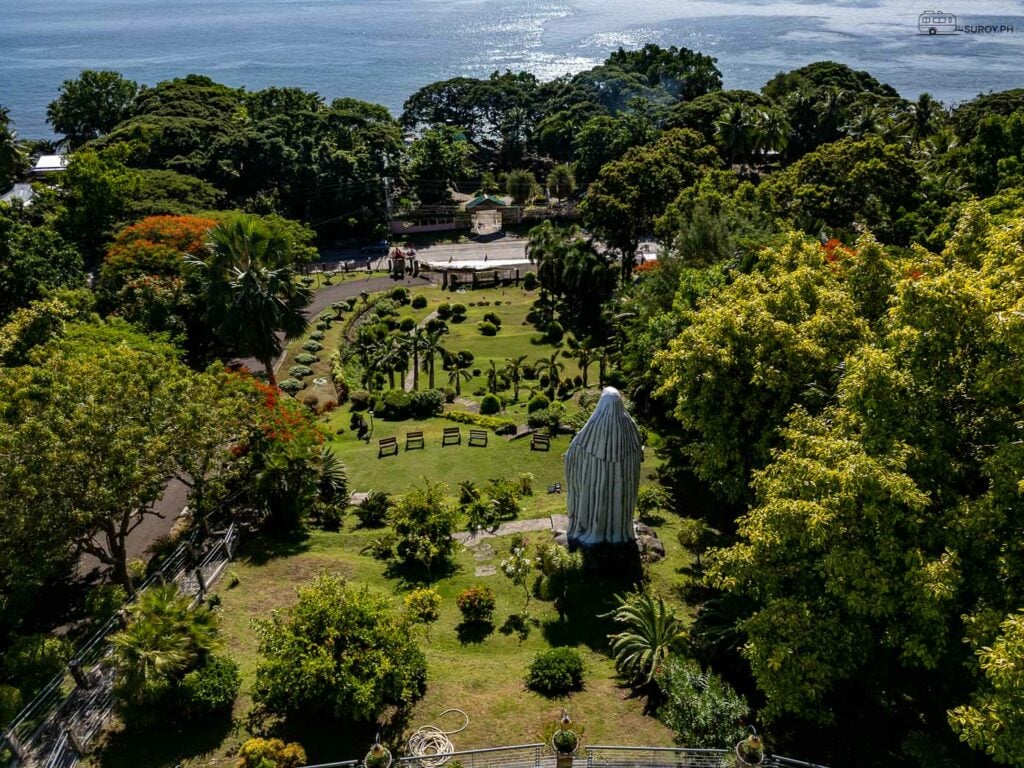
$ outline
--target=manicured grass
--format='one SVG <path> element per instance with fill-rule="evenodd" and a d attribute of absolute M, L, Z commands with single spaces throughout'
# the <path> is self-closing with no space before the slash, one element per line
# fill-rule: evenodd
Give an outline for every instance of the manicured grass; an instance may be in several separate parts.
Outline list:
<path fill-rule="evenodd" d="M 569 709 L 586 742 L 668 746 L 673 742 L 670 730 L 644 712 L 645 700 L 619 684 L 606 651 L 610 622 L 597 616 L 614 606 L 613 594 L 624 585 L 591 579 L 578 586 L 570 598 L 569 620 L 562 622 L 551 604 L 532 598 L 526 633 L 517 632 L 505 622 L 523 610 L 526 594 L 502 575 L 476 576 L 478 566 L 498 566 L 510 547 L 510 537 L 486 539 L 487 547 L 474 550 L 459 547 L 455 572 L 434 584 L 443 597 L 440 620 L 423 630 L 420 641 L 428 660 L 428 691 L 403 724 L 381 730 L 392 747 L 402 746 L 412 729 L 430 723 L 453 729 L 460 722 L 438 721 L 439 713 L 454 706 L 470 714 L 470 727 L 452 738 L 458 750 L 545 740 L 562 707 Z M 398 609 L 410 584 L 389 574 L 386 565 L 358 552 L 381 531 L 359 529 L 351 516 L 340 533 L 316 531 L 293 541 L 262 539 L 248 542 L 232 570 L 240 582 L 233 588 L 225 578 L 219 590 L 225 651 L 240 664 L 243 679 L 242 692 L 236 704 L 234 726 L 210 724 L 202 730 L 178 730 L 173 722 L 161 733 L 142 736 L 113 735 L 93 763 L 111 768 L 146 765 L 152 768 L 169 768 L 179 762 L 188 767 L 226 768 L 233 765 L 232 753 L 249 734 L 246 725 L 259 645 L 251 623 L 295 602 L 295 590 L 320 572 L 334 573 L 388 597 Z M 586 688 L 565 698 L 547 699 L 525 688 L 525 671 L 536 653 L 557 644 L 578 647 L 586 662 Z M 356 732 L 341 724 L 307 723 L 287 724 L 281 735 L 302 741 L 312 762 L 357 758 L 366 752 L 376 725 Z M 483 632 L 465 632 L 454 598 L 464 589 L 480 583 L 495 591 L 498 604 L 493 628 Z M 651 588 L 679 605 L 672 586 L 689 559 L 676 543 L 674 518 L 659 527 L 669 557 L 649 567 Z M 551 538 L 548 532 L 529 535 L 530 544 Z"/>

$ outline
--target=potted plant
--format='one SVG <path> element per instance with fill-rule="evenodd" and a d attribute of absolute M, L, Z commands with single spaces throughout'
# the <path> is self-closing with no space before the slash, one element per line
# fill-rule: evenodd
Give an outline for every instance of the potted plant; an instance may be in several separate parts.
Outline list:
<path fill-rule="evenodd" d="M 553 733 L 551 742 L 556 754 L 556 768 L 572 768 L 572 756 L 579 747 L 579 737 L 570 727 L 572 722 L 566 710 L 563 710 L 558 729 Z"/>
<path fill-rule="evenodd" d="M 390 768 L 392 761 L 392 756 L 390 751 L 381 744 L 378 738 L 364 758 L 364 768 Z"/>
<path fill-rule="evenodd" d="M 736 754 L 741 765 L 750 766 L 757 766 L 762 764 L 764 757 L 763 743 L 760 737 L 751 726 L 749 735 L 736 745 Z"/>

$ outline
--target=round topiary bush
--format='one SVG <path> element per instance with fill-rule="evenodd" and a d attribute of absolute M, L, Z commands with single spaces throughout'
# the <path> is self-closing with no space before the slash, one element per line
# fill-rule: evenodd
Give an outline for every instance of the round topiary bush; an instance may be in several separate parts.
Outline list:
<path fill-rule="evenodd" d="M 548 409 L 550 402 L 546 396 L 542 395 L 535 395 L 529 402 L 527 408 L 527 412 L 532 414 L 540 410 Z"/>
<path fill-rule="evenodd" d="M 309 338 L 314 341 L 322 341 L 325 337 L 325 333 L 321 331 L 315 331 L 309 334 Z"/>
<path fill-rule="evenodd" d="M 487 312 L 483 317 L 484 322 L 489 322 L 500 328 L 502 324 L 500 316 L 496 313 L 492 312 Z"/>
<path fill-rule="evenodd" d="M 440 616 L 441 597 L 437 590 L 430 588 L 421 588 L 411 591 L 404 599 L 405 611 L 415 623 L 430 623 L 438 620 Z"/>
<path fill-rule="evenodd" d="M 416 326 L 416 320 L 410 317 L 406 317 L 400 321 L 398 326 L 401 331 L 406 332 L 412 331 Z"/>
<path fill-rule="evenodd" d="M 538 286 L 538 280 L 536 274 L 532 272 L 527 272 L 523 279 L 523 288 L 528 291 L 534 291 Z"/>
<path fill-rule="evenodd" d="M 365 410 L 369 407 L 370 399 L 370 393 L 365 390 L 354 390 L 349 396 L 352 411 L 361 411 Z"/>
<path fill-rule="evenodd" d="M 411 300 L 411 304 L 412 308 L 417 309 L 421 309 L 426 307 L 428 303 L 426 296 L 421 295 L 417 295 Z"/>
<path fill-rule="evenodd" d="M 557 321 L 551 321 L 547 326 L 545 330 L 545 338 L 548 343 L 557 344 L 562 341 L 564 334 L 564 327 Z"/>
<path fill-rule="evenodd" d="M 475 586 L 467 589 L 458 595 L 456 602 L 463 616 L 464 621 L 468 624 L 479 624 L 491 622 L 496 605 L 496 600 L 492 591 L 484 586 Z"/>
<path fill-rule="evenodd" d="M 305 386 L 304 382 L 293 378 L 289 378 L 279 382 L 278 386 L 283 391 L 289 394 L 293 395 L 302 390 Z"/>
<path fill-rule="evenodd" d="M 437 316 L 442 320 L 448 320 L 452 315 L 452 308 L 450 304 L 446 302 L 439 304 L 437 311 Z"/>
<path fill-rule="evenodd" d="M 308 352 L 315 353 L 320 351 L 324 348 L 322 344 L 315 340 L 311 340 L 306 342 L 302 344 L 302 349 Z"/>
<path fill-rule="evenodd" d="M 444 320 L 437 318 L 433 318 L 427 321 L 426 326 L 427 331 L 432 333 L 437 332 L 446 333 L 448 330 L 448 325 Z"/>
<path fill-rule="evenodd" d="M 484 336 L 492 337 L 496 335 L 498 331 L 498 327 L 492 323 L 487 321 L 478 323 L 478 331 Z"/>
<path fill-rule="evenodd" d="M 539 653 L 531 664 L 526 677 L 526 683 L 529 688 L 546 696 L 555 696 L 562 695 L 583 689 L 584 667 L 582 657 L 576 649 L 568 647 L 558 647 Z"/>
<path fill-rule="evenodd" d="M 463 322 L 466 318 L 468 310 L 465 304 L 457 303 L 451 306 L 451 320 L 455 323 Z"/>
<path fill-rule="evenodd" d="M 318 357 L 312 353 L 304 352 L 299 354 L 295 357 L 296 363 L 303 365 L 310 365 L 318 361 Z"/>
<path fill-rule="evenodd" d="M 289 368 L 289 376 L 297 379 L 301 379 L 312 375 L 313 371 L 308 365 L 294 365 Z"/>
<path fill-rule="evenodd" d="M 393 288 L 389 295 L 391 299 L 401 304 L 408 303 L 408 291 L 405 287 L 400 286 Z"/>
<path fill-rule="evenodd" d="M 488 393 L 482 398 L 480 406 L 480 413 L 484 415 L 492 415 L 498 413 L 501 409 L 501 404 L 499 399 L 495 394 Z"/>

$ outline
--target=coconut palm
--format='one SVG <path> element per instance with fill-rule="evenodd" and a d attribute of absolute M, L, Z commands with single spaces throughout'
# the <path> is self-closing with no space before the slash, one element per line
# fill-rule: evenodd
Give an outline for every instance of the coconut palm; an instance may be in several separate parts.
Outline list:
<path fill-rule="evenodd" d="M 715 133 L 716 141 L 733 165 L 749 155 L 751 139 L 751 126 L 749 112 L 742 104 L 736 103 L 724 111 L 720 117 L 715 123 Z"/>
<path fill-rule="evenodd" d="M 309 325 L 301 311 L 312 302 L 312 291 L 295 280 L 295 265 L 285 238 L 256 216 L 238 215 L 211 229 L 209 253 L 205 259 L 191 259 L 190 263 L 202 271 L 205 281 L 205 318 L 217 335 L 239 355 L 253 357 L 265 367 L 269 384 L 277 386 L 272 362 L 283 351 L 279 331 L 288 339 L 301 335 Z"/>
<path fill-rule="evenodd" d="M 461 396 L 461 384 L 463 380 L 468 382 L 473 377 L 469 370 L 459 367 L 454 367 L 449 371 L 448 378 L 448 383 L 454 387 L 457 396 Z"/>
<path fill-rule="evenodd" d="M 656 597 L 646 593 L 638 596 L 618 596 L 619 606 L 610 614 L 615 622 L 625 625 L 624 631 L 609 636 L 611 650 L 617 671 L 633 683 L 649 684 L 661 663 L 682 643 L 684 636 L 683 625 L 661 597 Z"/>
<path fill-rule="evenodd" d="M 558 352 L 554 352 L 549 358 L 540 358 L 535 364 L 535 369 L 537 372 L 538 376 L 547 376 L 549 381 L 548 394 L 549 399 L 553 399 L 555 391 L 560 383 L 560 373 L 565 370 L 565 365 L 558 360 Z"/>
<path fill-rule="evenodd" d="M 936 101 L 929 93 L 922 93 L 912 108 L 913 124 L 911 133 L 912 143 L 916 145 L 936 132 L 939 128 L 944 111 L 941 103 Z"/>
<path fill-rule="evenodd" d="M 520 384 L 523 379 L 523 372 L 527 355 L 523 355 L 515 358 L 505 358 L 505 364 L 502 373 L 507 376 L 513 387 L 514 400 L 518 402 L 519 396 L 519 388 Z"/>
<path fill-rule="evenodd" d="M 435 361 L 438 356 L 443 356 L 445 351 L 441 343 L 441 339 L 448 330 L 437 330 L 433 331 L 424 331 L 421 341 L 419 351 L 421 355 L 422 364 L 428 373 L 429 379 L 428 383 L 431 389 L 435 389 Z"/>
<path fill-rule="evenodd" d="M 579 340 L 574 337 L 569 337 L 568 342 L 569 350 L 562 352 L 565 356 L 576 360 L 581 372 L 581 377 L 584 389 L 589 385 L 588 380 L 589 366 L 597 359 L 598 355 L 588 339 Z"/>
<path fill-rule="evenodd" d="M 501 382 L 500 373 L 496 365 L 496 361 L 492 360 L 489 363 L 489 368 L 487 372 L 487 384 L 488 390 L 491 394 L 495 394 L 499 391 Z"/>
<path fill-rule="evenodd" d="M 23 170 L 26 164 L 26 156 L 20 144 L 16 133 L 11 125 L 8 108 L 0 106 L 0 188 L 5 188 L 7 183 Z"/>

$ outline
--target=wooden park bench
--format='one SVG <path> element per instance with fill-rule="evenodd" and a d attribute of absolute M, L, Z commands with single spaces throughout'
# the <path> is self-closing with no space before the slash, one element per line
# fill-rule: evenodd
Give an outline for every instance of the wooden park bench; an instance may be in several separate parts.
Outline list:
<path fill-rule="evenodd" d="M 378 459 L 387 455 L 397 455 L 399 451 L 398 443 L 396 437 L 388 437 L 379 440 L 379 444 Z"/>
<path fill-rule="evenodd" d="M 454 444 L 461 444 L 461 430 L 458 428 L 444 428 L 443 431 L 442 442 L 442 446 Z"/>
<path fill-rule="evenodd" d="M 424 436 L 422 431 L 414 431 L 406 433 L 406 439 L 405 450 L 408 450 L 416 448 L 421 449 L 425 448 Z"/>
<path fill-rule="evenodd" d="M 531 450 L 537 450 L 550 451 L 550 436 L 544 435 L 537 433 L 533 433 L 531 441 Z"/>
<path fill-rule="evenodd" d="M 486 430 L 474 429 L 469 429 L 469 436 L 468 445 L 473 446 L 486 447 L 488 443 L 488 435 Z"/>

